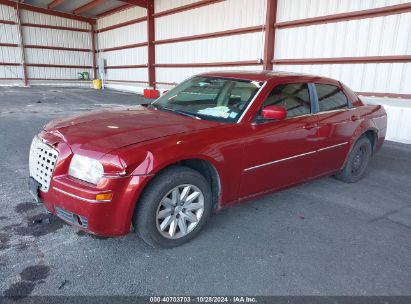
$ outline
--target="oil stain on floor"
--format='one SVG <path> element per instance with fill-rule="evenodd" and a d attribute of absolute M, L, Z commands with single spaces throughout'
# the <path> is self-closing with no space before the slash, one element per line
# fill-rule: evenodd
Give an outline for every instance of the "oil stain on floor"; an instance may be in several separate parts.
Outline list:
<path fill-rule="evenodd" d="M 50 271 L 50 267 L 45 265 L 35 265 L 24 268 L 20 274 L 20 281 L 12 284 L 8 289 L 3 292 L 5 297 L 17 300 L 18 299 L 24 298 L 30 295 L 34 289 L 36 285 L 40 283 L 48 277 Z"/>

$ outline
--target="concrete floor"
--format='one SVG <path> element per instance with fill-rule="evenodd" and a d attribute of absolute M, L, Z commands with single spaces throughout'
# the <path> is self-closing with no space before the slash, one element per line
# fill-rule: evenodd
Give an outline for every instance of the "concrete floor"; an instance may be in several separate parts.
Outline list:
<path fill-rule="evenodd" d="M 26 186 L 28 174 L 28 155 L 31 139 L 45 123 L 56 117 L 113 105 L 128 105 L 142 102 L 142 98 L 132 94 L 110 91 L 100 92 L 87 89 L 63 88 L 9 88 L 0 89 L 0 294 L 45 295 L 240 295 L 411 295 L 411 146 L 387 142 L 380 153 L 371 162 L 368 176 L 357 184 L 344 184 L 332 178 L 325 178 L 226 210 L 211 218 L 203 233 L 189 244 L 170 250 L 155 250 L 147 246 L 133 234 L 119 238 L 101 239 L 84 234 L 54 218 L 50 224 L 35 223 L 46 216 L 44 207 L 31 203 Z"/>

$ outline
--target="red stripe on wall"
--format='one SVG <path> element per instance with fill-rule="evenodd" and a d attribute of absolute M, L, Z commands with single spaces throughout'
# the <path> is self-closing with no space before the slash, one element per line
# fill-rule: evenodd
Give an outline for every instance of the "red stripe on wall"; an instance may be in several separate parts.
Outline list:
<path fill-rule="evenodd" d="M 283 28 L 288 28 L 319 24 L 344 21 L 355 20 L 367 18 L 371 18 L 411 12 L 411 3 L 405 3 L 403 4 L 395 5 L 378 8 L 364 10 L 344 13 L 316 17 L 282 22 L 275 23 L 275 27 L 280 29 Z"/>
<path fill-rule="evenodd" d="M 203 6 L 207 6 L 213 4 L 225 1 L 226 0 L 202 0 L 193 3 L 181 6 L 153 14 L 154 17 L 156 18 L 174 14 L 189 10 L 195 9 Z"/>
<path fill-rule="evenodd" d="M 0 66 L 20 66 L 23 64 L 19 63 L 14 63 L 4 62 L 0 62 Z"/>
<path fill-rule="evenodd" d="M 97 52 L 101 51 L 102 52 L 107 52 L 121 50 L 125 49 L 136 48 L 140 47 L 147 46 L 147 42 L 141 42 L 143 43 L 139 43 L 133 44 L 120 46 L 109 48 L 101 49 L 98 51 Z"/>
<path fill-rule="evenodd" d="M 144 81 L 128 80 L 116 80 L 108 79 L 106 80 L 105 81 L 105 82 L 122 83 L 129 83 L 144 84 L 148 84 L 148 81 Z"/>
<path fill-rule="evenodd" d="M 18 44 L 4 43 L 0 43 L 0 47 L 18 47 L 19 45 Z"/>
<path fill-rule="evenodd" d="M 95 32 L 100 33 L 107 31 L 112 30 L 123 27 L 139 23 L 143 22 L 147 20 L 147 17 L 142 17 L 140 18 L 139 18 L 128 21 L 114 25 L 99 29 Z"/>
<path fill-rule="evenodd" d="M 40 49 L 55 50 L 68 51 L 87 52 L 91 52 L 91 50 L 90 49 L 80 48 L 73 48 L 59 47 L 53 46 L 35 45 L 25 45 L 24 47 L 27 49 Z"/>
<path fill-rule="evenodd" d="M 324 58 L 318 58 L 296 59 L 278 59 L 272 60 L 272 63 L 278 65 L 307 65 L 330 64 L 354 64 L 377 63 L 400 63 L 411 62 L 411 55 L 399 55 L 395 56 L 376 56 L 354 57 L 346 57 Z"/>
<path fill-rule="evenodd" d="M 249 27 L 230 30 L 201 34 L 182 37 L 172 38 L 154 41 L 154 44 L 163 44 L 180 42 L 187 41 L 206 39 L 213 38 L 228 36 L 243 34 L 256 32 L 260 32 L 264 30 L 264 26 L 260 25 L 262 26 L 255 26 Z"/>
<path fill-rule="evenodd" d="M 89 82 L 89 80 L 75 79 L 56 78 L 55 78 L 28 78 L 28 80 L 35 81 L 62 81 L 79 82 Z"/>
<path fill-rule="evenodd" d="M 21 25 L 25 27 L 43 28 L 50 29 L 63 30 L 81 32 L 90 32 L 90 30 L 88 29 L 84 29 L 72 27 L 67 27 L 50 25 L 44 24 L 26 23 L 22 23 Z"/>
<path fill-rule="evenodd" d="M 147 65 L 146 64 L 142 64 L 140 65 L 129 65 L 113 66 L 107 66 L 104 68 L 109 69 L 125 69 L 142 68 L 147 68 Z"/>
<path fill-rule="evenodd" d="M 181 64 L 183 63 L 175 64 L 156 64 L 153 66 L 160 68 L 181 68 L 202 67 L 218 67 L 239 66 L 245 66 L 258 65 L 262 65 L 262 61 L 235 61 L 231 62 L 220 62 L 200 63 L 191 63 Z"/>
<path fill-rule="evenodd" d="M 49 64 L 40 64 L 28 63 L 27 66 L 30 67 L 37 67 L 54 68 L 67 68 L 84 69 L 92 69 L 92 66 L 71 65 L 67 65 Z"/>
<path fill-rule="evenodd" d="M 18 24 L 16 22 L 7 20 L 0 20 L 0 24 L 14 25 Z"/>

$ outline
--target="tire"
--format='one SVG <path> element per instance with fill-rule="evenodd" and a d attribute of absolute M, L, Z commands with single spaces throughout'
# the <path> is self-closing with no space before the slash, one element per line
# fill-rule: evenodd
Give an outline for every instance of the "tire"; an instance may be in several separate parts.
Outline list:
<path fill-rule="evenodd" d="M 344 167 L 340 172 L 335 175 L 336 178 L 344 182 L 349 183 L 354 183 L 358 181 L 363 178 L 367 170 L 368 164 L 371 158 L 372 152 L 372 148 L 370 140 L 364 136 L 359 138 L 350 152 L 350 153 Z"/>
<path fill-rule="evenodd" d="M 196 171 L 187 167 L 181 166 L 175 166 L 167 169 L 154 178 L 144 191 L 135 209 L 133 220 L 133 224 L 138 235 L 148 244 L 154 247 L 161 248 L 169 248 L 181 245 L 189 241 L 198 234 L 210 216 L 212 207 L 210 185 L 202 175 Z"/>

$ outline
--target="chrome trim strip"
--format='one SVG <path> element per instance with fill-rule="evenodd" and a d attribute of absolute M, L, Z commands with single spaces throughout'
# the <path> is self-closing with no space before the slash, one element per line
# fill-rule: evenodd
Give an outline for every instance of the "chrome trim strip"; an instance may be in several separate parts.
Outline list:
<path fill-rule="evenodd" d="M 341 146 L 348 144 L 350 142 L 344 142 L 342 143 L 330 146 L 313 151 L 308 152 L 281 159 L 266 163 L 251 167 L 247 168 L 242 171 L 246 172 L 249 171 L 263 167 L 275 164 L 281 162 L 297 158 L 309 155 L 323 151 Z"/>
<path fill-rule="evenodd" d="M 263 89 L 267 84 L 267 81 L 265 81 L 263 85 L 260 88 L 254 97 L 250 102 L 240 117 L 237 121 L 237 124 L 242 122 L 242 120 L 249 110 L 252 105 L 258 97 Z"/>
<path fill-rule="evenodd" d="M 334 148 L 348 144 L 350 142 L 344 142 L 342 143 L 330 146 L 323 148 L 318 149 L 317 152 L 318 152 Z"/>
<path fill-rule="evenodd" d="M 296 155 L 289 157 L 281 159 L 266 163 L 252 167 L 244 169 L 245 173 L 247 171 L 253 170 L 258 168 L 268 166 L 277 163 L 293 159 L 304 156 L 316 153 L 318 151 L 312 151 L 310 152 L 305 153 L 297 155 Z"/>
<path fill-rule="evenodd" d="M 67 192 L 56 187 L 53 187 L 53 189 L 61 193 L 71 197 L 77 199 L 87 202 L 92 203 L 104 203 L 111 202 L 111 200 L 94 200 L 81 197 L 71 193 Z"/>

